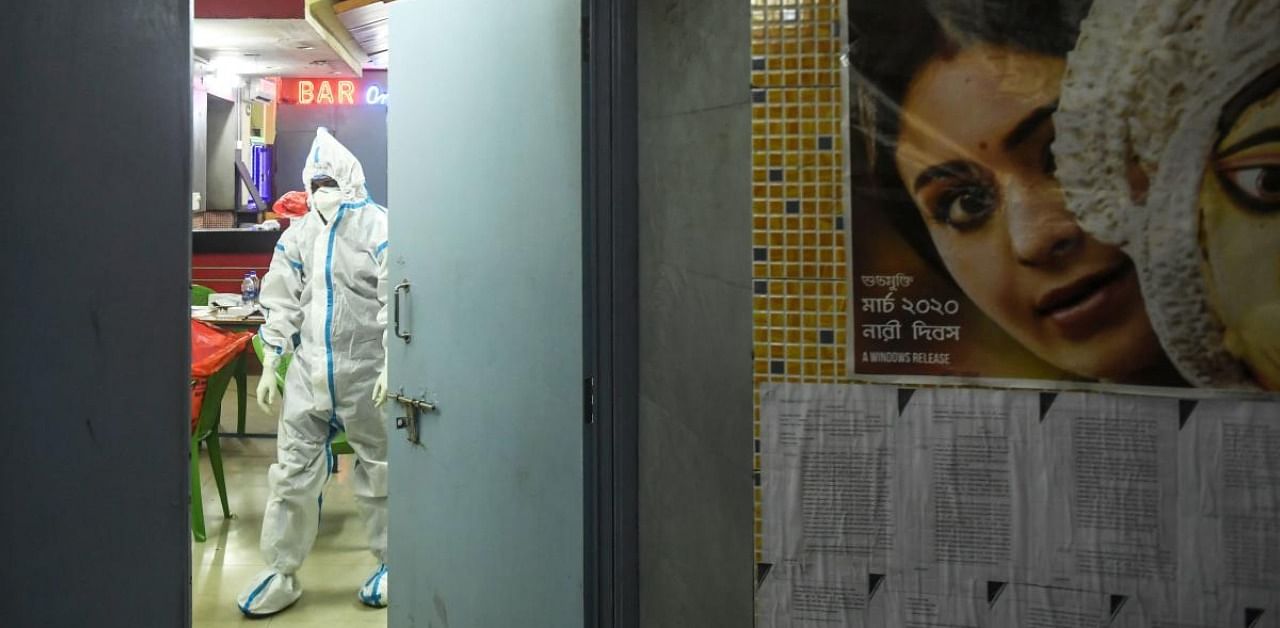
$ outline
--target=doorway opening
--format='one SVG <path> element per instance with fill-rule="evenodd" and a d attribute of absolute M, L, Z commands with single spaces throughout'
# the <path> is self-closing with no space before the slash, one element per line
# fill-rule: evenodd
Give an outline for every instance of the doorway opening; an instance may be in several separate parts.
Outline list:
<path fill-rule="evenodd" d="M 315 201 L 291 208 L 289 200 L 316 196 L 304 176 L 321 126 L 364 166 L 363 195 L 386 208 L 389 241 L 373 247 L 373 260 L 385 267 L 386 359 L 391 401 L 383 409 L 391 487 L 389 563 L 413 566 L 418 584 L 385 611 L 367 609 L 355 595 L 362 576 L 382 563 L 370 554 L 361 514 L 362 484 L 357 456 L 326 441 L 327 474 L 314 545 L 297 575 L 307 592 L 270 625 L 323 621 L 341 625 L 405 625 L 409 613 L 488 617 L 478 625 L 503 625 L 529 607 L 548 613 L 548 625 L 630 626 L 636 620 L 634 241 L 634 88 L 634 56 L 613 35 L 632 13 L 602 1 L 563 0 L 426 19 L 426 2 L 308 1 L 305 15 L 324 6 L 336 21 L 290 17 L 203 13 L 197 0 L 193 31 L 197 130 L 193 193 L 193 314 L 244 344 L 221 382 L 208 376 L 209 397 L 193 402 L 195 421 L 213 429 L 193 443 L 206 540 L 192 542 L 194 626 L 239 619 L 245 588 L 265 569 L 259 538 L 271 489 L 268 469 L 284 452 L 280 402 L 265 412 L 255 402 L 262 383 L 281 377 L 286 400 L 293 365 L 271 364 L 271 308 L 254 308 L 252 292 L 265 298 L 283 242 L 315 213 Z M 390 63 L 390 34 L 407 15 L 415 30 Z M 510 592 L 505 604 L 469 602 L 467 598 L 486 586 Z M 339 48 L 348 39 L 359 45 L 367 60 L 352 66 Z M 302 259 L 293 270 L 312 279 L 325 265 Z M 509 48 L 457 40 L 460 31 Z M 524 361 L 493 361 L 489 353 L 506 351 Z M 273 40 L 256 36 L 267 30 L 293 34 Z M 510 57 L 546 60 L 519 68 Z M 431 529 L 428 535 L 395 534 L 395 530 Z M 424 50 L 423 40 L 455 43 Z"/>
<path fill-rule="evenodd" d="M 291 432 L 308 423 L 297 409 L 284 410 L 290 371 L 316 371 L 316 358 L 295 346 L 281 347 L 277 336 L 287 327 L 304 337 L 311 312 L 297 326 L 269 324 L 269 306 L 291 298 L 301 317 L 314 276 L 303 264 L 320 268 L 320 256 L 292 249 L 296 285 L 283 289 L 274 260 L 286 248 L 315 241 L 313 192 L 304 177 L 313 173 L 320 129 L 358 163 L 363 174 L 346 195 L 384 208 L 387 204 L 387 113 L 391 102 L 389 82 L 389 3 L 345 0 L 237 3 L 196 0 L 192 19 L 192 383 L 192 623 L 196 628 L 240 620 L 245 613 L 279 610 L 268 587 L 252 602 L 245 595 L 271 566 L 301 564 L 292 575 L 306 593 L 270 623 L 283 626 L 322 621 L 331 625 L 386 626 L 386 610 L 368 606 L 359 594 L 369 574 L 378 574 L 385 557 L 385 505 L 380 545 L 367 532 L 360 494 L 385 493 L 385 474 L 370 481 L 369 462 L 379 458 L 385 468 L 385 447 L 362 467 L 357 462 L 367 451 L 336 410 L 333 433 L 322 432 L 322 471 L 292 461 L 307 439 Z M 299 511 L 267 504 L 291 503 L 290 492 L 302 490 L 305 483 L 286 476 L 324 473 L 314 528 L 272 534 L 314 536 L 313 543 L 275 540 L 264 553 L 263 532 Z M 355 354 L 337 352 L 335 391 L 350 378 L 371 389 L 380 368 L 354 372 L 346 366 Z M 339 256 L 324 258 L 339 273 L 337 294 L 347 302 L 342 273 L 376 271 L 378 263 Z M 347 243 L 355 210 L 338 236 Z M 350 328 L 374 327 L 375 321 L 356 322 Z M 260 404 L 264 385 L 274 399 Z"/>

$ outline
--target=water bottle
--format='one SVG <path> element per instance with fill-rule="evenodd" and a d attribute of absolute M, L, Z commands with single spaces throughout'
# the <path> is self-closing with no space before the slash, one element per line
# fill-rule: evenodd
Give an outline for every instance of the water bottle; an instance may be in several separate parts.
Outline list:
<path fill-rule="evenodd" d="M 253 282 L 253 306 L 258 306 L 260 295 L 261 283 L 255 271 L 251 270 L 249 273 L 249 277 Z"/>
<path fill-rule="evenodd" d="M 255 292 L 255 286 L 254 281 L 250 274 L 246 273 L 242 281 L 241 285 L 242 305 L 253 305 L 256 297 Z"/>

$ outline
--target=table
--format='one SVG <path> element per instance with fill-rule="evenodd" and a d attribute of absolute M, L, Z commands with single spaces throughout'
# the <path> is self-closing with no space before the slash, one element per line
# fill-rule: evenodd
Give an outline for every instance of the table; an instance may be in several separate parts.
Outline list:
<path fill-rule="evenodd" d="M 212 306 L 191 306 L 191 318 L 200 321 L 212 324 L 222 328 L 237 330 L 255 329 L 265 323 L 265 316 L 259 312 L 243 316 L 229 315 Z"/>

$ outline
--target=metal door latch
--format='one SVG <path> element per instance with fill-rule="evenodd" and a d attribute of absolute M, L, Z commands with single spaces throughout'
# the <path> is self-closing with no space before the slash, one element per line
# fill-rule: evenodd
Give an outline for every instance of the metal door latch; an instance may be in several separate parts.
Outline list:
<path fill-rule="evenodd" d="M 404 408 L 406 415 L 397 417 L 395 422 L 396 428 L 406 430 L 406 437 L 409 442 L 416 444 L 420 444 L 419 415 L 425 412 L 432 412 L 437 409 L 435 404 L 431 402 L 406 396 L 401 392 L 389 396 L 391 399 L 398 403 Z"/>

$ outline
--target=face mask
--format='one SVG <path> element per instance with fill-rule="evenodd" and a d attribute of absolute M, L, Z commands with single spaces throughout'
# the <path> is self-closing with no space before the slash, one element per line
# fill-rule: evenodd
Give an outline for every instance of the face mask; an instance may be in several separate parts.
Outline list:
<path fill-rule="evenodd" d="M 312 208 L 319 213 L 326 222 L 331 219 L 338 209 L 342 202 L 342 194 L 337 188 L 325 187 L 316 190 L 310 196 L 310 203 Z"/>

